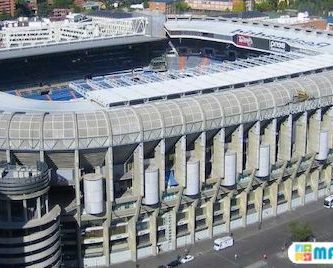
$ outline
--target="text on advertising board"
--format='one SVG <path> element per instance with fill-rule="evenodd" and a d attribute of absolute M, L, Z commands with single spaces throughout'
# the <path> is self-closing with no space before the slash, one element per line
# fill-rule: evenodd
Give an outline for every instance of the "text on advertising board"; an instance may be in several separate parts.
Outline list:
<path fill-rule="evenodd" d="M 282 52 L 286 51 L 286 47 L 287 47 L 285 42 L 276 41 L 274 40 L 270 40 L 269 43 L 269 50 L 278 52 Z"/>
<path fill-rule="evenodd" d="M 251 37 L 242 35 L 237 35 L 237 45 L 249 47 L 252 47 L 254 42 L 253 41 Z"/>

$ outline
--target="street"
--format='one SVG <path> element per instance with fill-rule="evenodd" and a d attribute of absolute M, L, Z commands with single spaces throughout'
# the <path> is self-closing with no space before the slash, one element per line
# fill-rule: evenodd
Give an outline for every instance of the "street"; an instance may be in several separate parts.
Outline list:
<path fill-rule="evenodd" d="M 333 241 L 333 229 L 332 225 L 333 215 L 333 210 L 327 209 L 323 207 L 323 199 L 298 208 L 291 211 L 263 221 L 261 229 L 258 228 L 258 223 L 247 226 L 249 227 L 232 230 L 234 239 L 234 246 L 225 250 L 217 251 L 213 251 L 213 241 L 218 237 L 197 242 L 195 245 L 191 245 L 185 248 L 180 248 L 176 251 L 163 253 L 155 257 L 151 257 L 139 260 L 136 264 L 133 262 L 128 262 L 112 266 L 125 268 L 136 267 L 144 268 L 157 267 L 160 265 L 164 265 L 176 259 L 178 254 L 183 256 L 187 249 L 196 259 L 186 264 L 182 264 L 182 267 L 203 267 L 207 268 L 226 267 L 241 267 L 252 268 L 269 267 L 273 268 L 300 267 L 306 267 L 301 265 L 295 265 L 290 262 L 287 256 L 287 249 L 282 251 L 283 246 L 290 236 L 288 225 L 291 221 L 296 220 L 303 222 L 307 222 L 311 224 L 314 235 L 318 241 Z M 333 267 L 331 266 L 317 265 L 312 267 Z M 264 254 L 268 255 L 266 259 L 262 258 Z M 235 260 L 235 254 L 239 255 Z"/>

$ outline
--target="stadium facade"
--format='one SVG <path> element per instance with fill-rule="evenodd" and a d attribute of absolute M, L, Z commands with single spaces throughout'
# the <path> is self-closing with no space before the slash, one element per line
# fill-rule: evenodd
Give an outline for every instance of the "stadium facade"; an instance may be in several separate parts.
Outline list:
<path fill-rule="evenodd" d="M 34 222 L 43 221 L 52 213 L 52 220 L 42 232 L 52 229 L 45 237 L 58 241 L 51 226 L 56 226 L 61 234 L 62 260 L 66 266 L 102 265 L 140 258 L 194 243 L 199 240 L 230 232 L 230 230 L 272 217 L 316 199 L 332 191 L 333 132 L 333 62 L 331 33 L 244 21 L 184 16 L 186 17 L 169 17 L 165 24 L 165 29 L 170 39 L 180 41 L 198 39 L 231 44 L 237 47 L 264 52 L 265 56 L 224 63 L 176 73 L 146 75 L 140 72 L 130 74 L 131 79 L 100 77 L 74 82 L 69 86 L 85 98 L 77 101 L 50 102 L 26 99 L 0 92 L 0 160 L 17 167 L 5 166 L 3 178 L 10 175 L 9 169 L 23 169 L 23 175 L 16 173 L 9 178 L 24 178 L 48 177 L 40 191 L 40 180 L 29 181 L 30 185 L 36 185 L 36 195 L 22 198 L 12 198 L 21 192 L 9 192 L 0 179 L 1 224 L 14 229 L 13 208 L 22 207 L 21 221 L 29 221 L 29 211 L 34 211 Z M 0 264 L 23 254 L 28 256 L 32 246 L 26 246 L 25 233 L 15 234 L 18 250 L 11 256 L 0 250 Z M 1 244 L 13 240 L 1 234 Z M 50 171 L 47 175 L 42 172 L 45 163 Z M 51 256 L 56 256 L 58 247 L 54 246 Z M 39 173 L 32 168 L 38 162 Z M 46 252 L 51 252 L 50 248 L 40 247 Z M 48 198 L 39 198 L 48 191 Z"/>

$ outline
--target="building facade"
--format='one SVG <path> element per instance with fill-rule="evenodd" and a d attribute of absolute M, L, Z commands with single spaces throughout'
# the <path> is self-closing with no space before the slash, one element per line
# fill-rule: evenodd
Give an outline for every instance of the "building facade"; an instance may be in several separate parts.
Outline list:
<path fill-rule="evenodd" d="M 0 0 L 0 13 L 2 13 L 7 14 L 13 17 L 15 14 L 15 1 L 13 0 Z"/>
<path fill-rule="evenodd" d="M 210 1 L 202 0 L 186 0 L 185 2 L 189 5 L 191 9 L 196 10 L 200 10 L 219 11 L 225 11 L 229 10 L 230 12 L 233 8 L 233 1 L 231 0 L 214 0 Z"/>
<path fill-rule="evenodd" d="M 174 13 L 176 9 L 176 1 L 172 0 L 152 0 L 154 1 L 149 1 L 149 10 L 154 11 L 158 11 L 167 14 Z"/>

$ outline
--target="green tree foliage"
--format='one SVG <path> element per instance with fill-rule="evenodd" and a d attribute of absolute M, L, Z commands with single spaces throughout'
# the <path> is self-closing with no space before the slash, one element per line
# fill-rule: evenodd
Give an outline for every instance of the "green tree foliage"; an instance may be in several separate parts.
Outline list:
<path fill-rule="evenodd" d="M 143 4 L 144 8 L 148 8 L 149 6 L 148 0 L 144 0 Z"/>
<path fill-rule="evenodd" d="M 32 12 L 28 5 L 26 1 L 22 0 L 17 0 L 16 3 L 16 9 L 15 16 L 18 17 L 22 17 L 20 16 L 26 17 L 30 17 L 32 14 Z"/>
<path fill-rule="evenodd" d="M 242 1 L 235 3 L 233 6 L 233 11 L 236 12 L 244 12 L 246 9 L 245 2 L 243 1 Z"/>
<path fill-rule="evenodd" d="M 292 240 L 294 241 L 301 242 L 308 241 L 312 235 L 312 230 L 311 225 L 307 223 L 303 223 L 296 221 L 289 223 L 289 228 Z"/>
<path fill-rule="evenodd" d="M 190 6 L 184 1 L 178 1 L 175 6 L 176 10 L 176 11 L 180 12 L 184 12 L 189 10 L 190 8 Z"/>
<path fill-rule="evenodd" d="M 311 15 L 326 15 L 328 12 L 333 10 L 333 0 L 295 0 L 291 2 L 290 7 L 294 9 L 296 9 L 302 12 L 304 11 L 308 11 Z"/>
<path fill-rule="evenodd" d="M 11 18 L 10 14 L 9 14 L 4 11 L 0 11 L 0 21 L 3 20 L 7 20 Z"/>
<path fill-rule="evenodd" d="M 278 4 L 277 8 L 279 8 L 277 9 L 283 11 L 287 8 L 287 4 L 286 1 L 280 1 Z"/>

